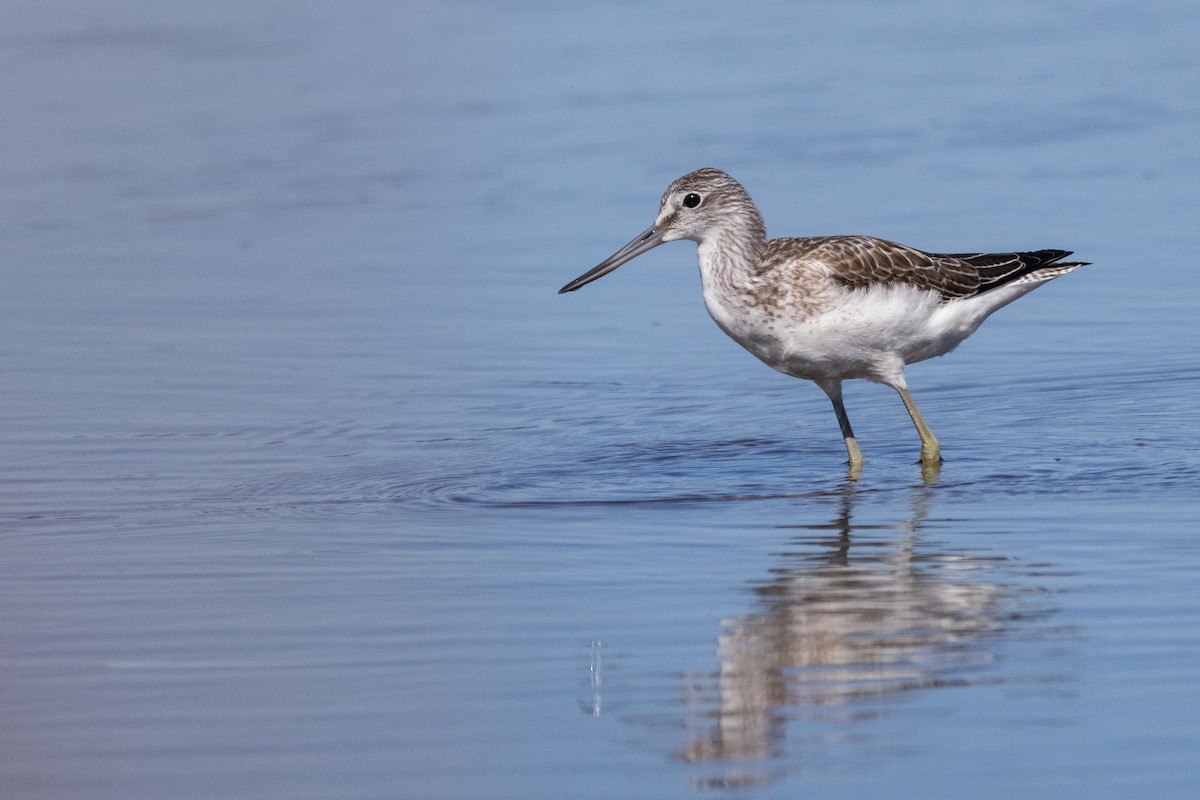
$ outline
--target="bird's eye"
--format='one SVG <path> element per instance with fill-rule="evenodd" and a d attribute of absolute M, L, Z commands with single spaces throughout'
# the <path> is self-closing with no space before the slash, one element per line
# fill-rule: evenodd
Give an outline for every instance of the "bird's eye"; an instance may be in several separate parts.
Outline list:
<path fill-rule="evenodd" d="M 684 207 L 691 208 L 695 208 L 700 205 L 702 199 L 700 195 L 694 192 L 686 194 L 682 202 Z"/>

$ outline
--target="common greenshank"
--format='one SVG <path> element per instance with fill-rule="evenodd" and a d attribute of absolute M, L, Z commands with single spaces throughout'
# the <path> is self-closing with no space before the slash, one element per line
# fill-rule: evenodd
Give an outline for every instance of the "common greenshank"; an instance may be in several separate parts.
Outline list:
<path fill-rule="evenodd" d="M 971 335 L 990 314 L 1043 284 L 1087 263 L 1061 261 L 1071 252 L 1052 248 L 1030 252 L 933 254 L 881 239 L 860 235 L 767 239 L 763 217 L 741 184 L 719 169 L 703 168 L 676 179 L 663 194 L 654 224 L 597 266 L 562 287 L 559 294 L 576 290 L 662 243 L 682 239 L 696 241 L 706 308 L 720 328 L 764 363 L 782 373 L 816 382 L 832 401 L 854 474 L 864 461 L 843 403 L 842 381 L 865 378 L 891 387 L 900 395 L 921 439 L 920 460 L 925 466 L 941 464 L 940 445 L 919 411 L 906 385 L 903 366 L 947 353 Z"/>

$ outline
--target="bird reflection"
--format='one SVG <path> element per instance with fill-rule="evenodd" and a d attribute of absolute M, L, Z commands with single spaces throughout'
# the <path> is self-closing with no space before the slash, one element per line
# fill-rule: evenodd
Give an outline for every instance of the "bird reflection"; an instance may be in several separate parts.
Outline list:
<path fill-rule="evenodd" d="M 791 726 L 792 748 L 804 735 L 844 737 L 849 725 L 890 713 L 903 692 L 972 683 L 972 670 L 992 660 L 984 636 L 1010 620 L 999 611 L 1005 586 L 979 580 L 978 570 L 994 559 L 936 552 L 920 543 L 918 535 L 934 498 L 934 485 L 914 488 L 912 515 L 897 525 L 857 526 L 852 520 L 857 494 L 852 481 L 841 492 L 839 511 L 833 523 L 806 527 L 766 582 L 753 588 L 757 608 L 752 614 L 726 621 L 716 649 L 720 667 L 715 674 L 688 676 L 683 702 L 688 718 L 687 742 L 680 755 L 689 762 L 756 760 L 777 755 Z M 724 776 L 709 781 L 724 786 L 761 781 L 734 763 Z M 797 732 L 794 725 L 815 723 Z"/>

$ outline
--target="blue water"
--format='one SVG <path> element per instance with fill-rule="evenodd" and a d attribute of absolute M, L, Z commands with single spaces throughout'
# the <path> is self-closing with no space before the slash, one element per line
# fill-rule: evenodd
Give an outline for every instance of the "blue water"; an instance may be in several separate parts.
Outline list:
<path fill-rule="evenodd" d="M 53 2 L 10 2 L 0 38 L 0 586 L 0 796 L 5 798 L 926 797 L 1195 797 L 1200 788 L 1200 538 L 1200 441 L 1195 208 L 1200 207 L 1200 15 L 1192 4 L 693 4 L 386 3 L 246 5 Z M 703 164 L 724 168 L 748 186 L 774 236 L 865 232 L 942 252 L 1058 247 L 1093 263 L 1002 310 L 953 355 L 911 367 L 908 381 L 947 458 L 939 476 L 922 480 L 916 435 L 893 391 L 848 384 L 847 405 L 867 461 L 861 479 L 848 480 L 835 418 L 818 388 L 768 370 L 723 336 L 703 311 L 692 245 L 670 244 L 569 297 L 554 292 L 650 224 L 666 183 Z"/>

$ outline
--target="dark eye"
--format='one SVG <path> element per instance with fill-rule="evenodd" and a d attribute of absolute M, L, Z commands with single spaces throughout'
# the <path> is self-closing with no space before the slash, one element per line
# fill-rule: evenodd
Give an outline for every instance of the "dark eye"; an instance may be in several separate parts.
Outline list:
<path fill-rule="evenodd" d="M 683 200 L 683 205 L 688 208 L 694 208 L 700 205 L 702 199 L 700 195 L 693 192 L 686 195 Z"/>

